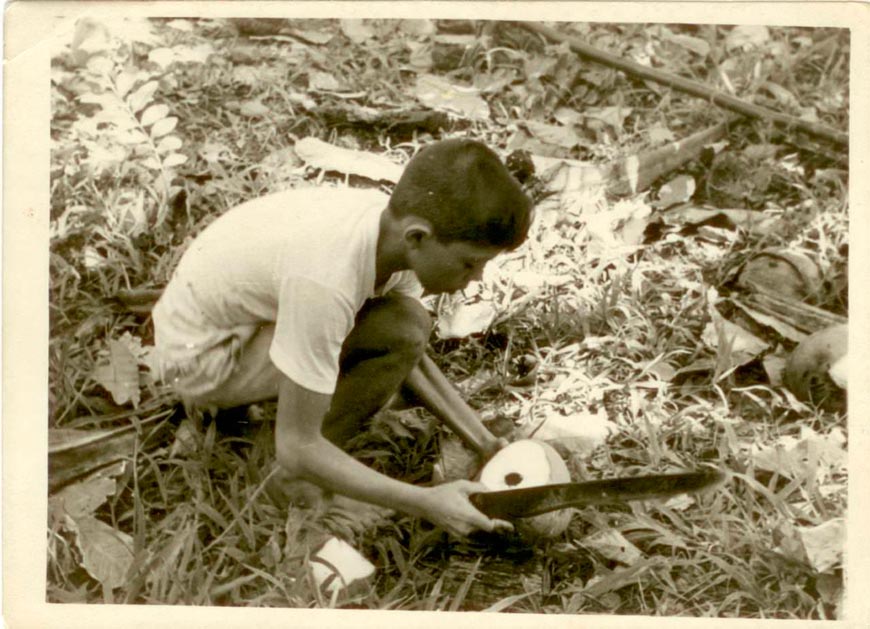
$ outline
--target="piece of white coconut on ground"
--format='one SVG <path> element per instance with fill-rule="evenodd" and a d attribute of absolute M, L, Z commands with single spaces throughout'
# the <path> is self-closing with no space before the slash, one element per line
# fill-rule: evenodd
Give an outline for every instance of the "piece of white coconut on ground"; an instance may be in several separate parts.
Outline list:
<path fill-rule="evenodd" d="M 616 425 L 608 419 L 607 414 L 602 410 L 595 412 L 582 412 L 564 415 L 557 409 L 550 408 L 543 412 L 544 417 L 543 421 L 528 425 L 521 429 L 520 434 L 525 437 L 556 444 L 571 453 L 586 457 L 590 455 L 596 448 L 604 444 L 609 436 L 617 431 Z"/>
<path fill-rule="evenodd" d="M 312 556 L 310 563 L 313 577 L 318 587 L 330 594 L 346 589 L 354 583 L 369 577 L 375 572 L 375 566 L 347 542 L 333 536 Z"/>

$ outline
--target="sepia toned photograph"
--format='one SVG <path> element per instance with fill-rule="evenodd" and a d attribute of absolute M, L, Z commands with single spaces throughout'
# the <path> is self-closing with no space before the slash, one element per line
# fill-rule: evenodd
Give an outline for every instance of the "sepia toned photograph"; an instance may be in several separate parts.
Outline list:
<path fill-rule="evenodd" d="M 656 21 L 600 21 L 433 17 L 237 17 L 192 12 L 155 17 L 94 12 L 56 20 L 50 42 L 47 208 L 47 429 L 41 465 L 46 470 L 44 544 L 30 559 L 44 564 L 44 602 L 52 608 L 127 609 L 146 606 L 494 613 L 515 619 L 537 615 L 843 621 L 846 615 L 849 430 L 850 103 L 854 34 L 844 26 Z"/>

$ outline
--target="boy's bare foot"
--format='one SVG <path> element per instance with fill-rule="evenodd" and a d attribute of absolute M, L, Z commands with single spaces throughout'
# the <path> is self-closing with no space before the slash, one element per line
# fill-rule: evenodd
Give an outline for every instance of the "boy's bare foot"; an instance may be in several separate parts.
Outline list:
<path fill-rule="evenodd" d="M 343 519 L 358 521 L 363 526 L 391 517 L 396 511 L 361 501 L 345 496 L 325 491 L 313 483 L 299 479 L 291 479 L 276 463 L 271 476 L 267 482 L 265 491 L 278 506 L 286 507 L 291 505 L 306 508 L 322 507 L 326 514 Z"/>
<path fill-rule="evenodd" d="M 265 491 L 277 506 L 283 508 L 294 506 L 305 508 L 313 508 L 323 505 L 328 498 L 327 492 L 311 482 L 291 478 L 275 463 L 272 472 L 266 484 Z"/>
<path fill-rule="evenodd" d="M 335 533 L 348 539 L 355 537 L 384 524 L 396 514 L 395 510 L 385 507 L 375 505 L 334 493 L 325 504 L 324 520 L 328 528 L 333 529 Z"/>
<path fill-rule="evenodd" d="M 281 508 L 295 507 L 317 509 L 320 513 L 328 529 L 347 539 L 351 539 L 383 524 L 395 514 L 394 510 L 325 491 L 313 483 L 299 479 L 292 479 L 275 463 L 271 476 L 266 484 L 265 490 L 275 505 Z"/>

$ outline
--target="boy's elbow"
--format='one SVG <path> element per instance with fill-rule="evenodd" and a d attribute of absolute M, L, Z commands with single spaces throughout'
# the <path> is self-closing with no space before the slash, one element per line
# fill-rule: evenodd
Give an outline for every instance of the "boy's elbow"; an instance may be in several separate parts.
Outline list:
<path fill-rule="evenodd" d="M 276 436 L 276 460 L 286 474 L 293 478 L 301 478 L 304 474 L 304 455 L 298 441 L 291 439 L 281 439 L 280 436 Z"/>
<path fill-rule="evenodd" d="M 318 458 L 316 444 L 312 443 L 304 444 L 295 439 L 278 439 L 276 441 L 276 460 L 283 470 L 293 478 L 306 478 L 310 476 Z"/>
<path fill-rule="evenodd" d="M 298 458 L 291 449 L 283 448 L 276 448 L 276 460 L 282 469 L 282 471 L 292 479 L 301 478 L 301 467 L 300 469 Z"/>

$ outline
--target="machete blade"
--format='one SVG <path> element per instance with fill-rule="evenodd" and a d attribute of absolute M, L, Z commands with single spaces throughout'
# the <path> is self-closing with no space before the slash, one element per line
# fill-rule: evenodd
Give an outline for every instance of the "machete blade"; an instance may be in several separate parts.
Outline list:
<path fill-rule="evenodd" d="M 469 499 L 476 508 L 491 518 L 512 519 L 529 517 L 564 508 L 588 505 L 621 504 L 630 501 L 672 497 L 680 494 L 700 491 L 714 486 L 724 481 L 724 476 L 720 471 L 702 471 L 618 478 L 572 483 L 554 484 L 470 494 Z"/>

